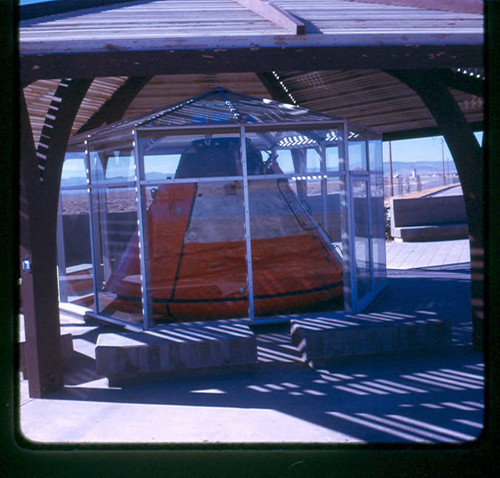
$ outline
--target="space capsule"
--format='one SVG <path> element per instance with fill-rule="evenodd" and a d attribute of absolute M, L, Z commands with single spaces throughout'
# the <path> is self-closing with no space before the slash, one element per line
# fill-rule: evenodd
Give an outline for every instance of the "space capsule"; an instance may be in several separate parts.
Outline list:
<path fill-rule="evenodd" d="M 241 168 L 239 139 L 220 138 L 193 141 L 180 157 L 175 178 L 215 178 L 209 181 L 179 182 L 159 185 L 152 193 L 146 217 L 149 252 L 150 287 L 153 318 L 160 323 L 248 317 L 249 307 L 244 211 L 244 189 L 242 180 L 220 180 L 220 178 L 241 176 Z M 266 173 L 280 173 L 277 163 L 262 160 L 262 154 L 247 141 L 247 170 L 249 175 L 259 175 L 257 179 L 248 180 L 248 193 L 250 209 L 251 265 L 255 316 L 260 317 L 322 309 L 343 303 L 343 273 L 340 259 L 325 234 L 290 186 L 286 178 L 266 178 Z M 104 287 L 115 299 L 104 313 L 136 307 L 142 298 L 138 235 L 134 234 Z"/>

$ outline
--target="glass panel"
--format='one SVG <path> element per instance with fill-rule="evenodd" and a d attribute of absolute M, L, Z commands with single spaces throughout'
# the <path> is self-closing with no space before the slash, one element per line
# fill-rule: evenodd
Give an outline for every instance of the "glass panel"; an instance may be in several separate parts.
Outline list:
<path fill-rule="evenodd" d="M 382 139 L 370 139 L 368 144 L 369 150 L 369 159 L 370 169 L 372 172 L 376 172 L 383 173 L 383 164 L 382 143 Z"/>
<path fill-rule="evenodd" d="M 367 160 L 366 143 L 364 137 L 361 133 L 353 132 L 349 132 L 348 141 L 349 169 L 352 171 L 366 171 L 368 168 Z"/>
<path fill-rule="evenodd" d="M 86 160 L 86 156 L 84 152 L 78 153 L 71 152 L 73 153 L 66 153 L 64 160 L 61 178 L 61 189 L 65 189 L 73 187 L 87 187 Z"/>
<path fill-rule="evenodd" d="M 308 131 L 304 132 L 290 131 L 257 133 L 253 132 L 247 134 L 247 158 L 249 165 L 248 169 L 249 175 L 287 174 L 296 175 L 318 175 L 327 171 L 339 171 L 339 156 L 338 145 L 340 141 L 340 132 L 327 130 L 325 131 Z"/>
<path fill-rule="evenodd" d="M 93 275 L 89 220 L 89 198 L 86 189 L 73 190 L 61 189 L 57 230 L 59 283 L 60 298 L 61 302 L 69 302 L 88 307 L 92 307 L 94 301 L 93 290 Z"/>
<path fill-rule="evenodd" d="M 372 238 L 373 260 L 375 287 L 381 286 L 386 277 L 386 254 L 385 231 L 385 218 L 384 197 L 383 174 L 371 174 L 371 201 L 372 223 Z"/>
<path fill-rule="evenodd" d="M 104 149 L 95 150 L 91 144 L 89 145 L 90 155 L 90 168 L 92 184 L 102 184 L 135 183 L 135 162 L 133 149 L 110 150 Z"/>
<path fill-rule="evenodd" d="M 103 315 L 132 323 L 141 324 L 143 320 L 142 311 L 141 281 L 137 227 L 137 212 L 136 191 L 134 187 L 114 188 L 106 188 L 99 184 L 92 188 L 94 249 L 97 262 L 97 282 L 99 312 Z"/>
<path fill-rule="evenodd" d="M 249 180 L 250 221 L 255 317 L 262 317 L 304 311 L 335 309 L 343 309 L 343 277 L 341 259 L 332 244 L 332 240 L 340 240 L 341 234 L 340 216 L 338 195 L 339 191 L 338 184 L 330 186 L 333 194 L 327 194 L 326 180 L 322 179 L 290 182 L 296 186 L 295 190 L 290 187 L 288 179 L 270 179 L 263 180 Z M 320 225 L 329 223 L 330 238 Z M 296 194 L 300 189 L 302 196 Z"/>
<path fill-rule="evenodd" d="M 153 318 L 157 324 L 162 323 L 220 319 L 238 317 L 248 317 L 247 273 L 245 239 L 243 193 L 243 182 L 231 181 L 220 181 L 190 182 L 149 186 L 144 190 L 148 207 L 145 221 L 148 228 L 149 264 Z"/>
<path fill-rule="evenodd" d="M 147 134 L 142 132 L 138 139 L 139 147 L 139 153 L 144 162 L 144 179 L 154 181 L 169 179 L 202 178 L 217 177 L 227 177 L 242 176 L 240 161 L 240 140 L 239 135 L 231 134 L 215 134 L 208 132 L 202 135 L 179 136 L 163 134 Z M 262 167 L 262 161 L 260 161 L 259 167 Z"/>
<path fill-rule="evenodd" d="M 126 151 L 113 151 L 113 155 L 106 155 L 106 151 L 101 153 L 107 162 L 105 173 L 105 178 L 107 183 L 118 182 L 130 182 L 135 180 L 135 163 L 133 151 L 128 150 Z"/>
<path fill-rule="evenodd" d="M 339 171 L 339 165 L 340 161 L 339 156 L 339 146 L 328 146 L 326 149 L 326 168 L 328 172 L 333 171 Z"/>
<path fill-rule="evenodd" d="M 357 299 L 359 300 L 367 294 L 371 289 L 370 262 L 370 252 L 369 248 L 370 244 L 369 227 L 368 200 L 368 184 L 366 181 L 356 180 L 352 182 L 352 192 L 354 208 L 354 236 L 355 258 L 355 263 L 357 283 Z"/>

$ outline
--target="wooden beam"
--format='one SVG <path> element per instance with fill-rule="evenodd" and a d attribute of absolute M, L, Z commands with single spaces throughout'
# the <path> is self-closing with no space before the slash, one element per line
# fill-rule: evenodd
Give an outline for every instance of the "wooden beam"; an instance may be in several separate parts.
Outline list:
<path fill-rule="evenodd" d="M 121 119 L 134 99 L 145 85 L 149 82 L 152 77 L 141 77 L 128 78 L 115 92 L 87 122 L 77 131 L 80 133 L 102 126 L 102 125 L 112 123 Z"/>
<path fill-rule="evenodd" d="M 230 49 L 241 50 L 263 50 L 275 48 L 282 50 L 293 48 L 324 48 L 381 47 L 385 49 L 400 47 L 435 47 L 434 55 L 438 53 L 442 56 L 441 49 L 454 46 L 467 47 L 473 46 L 482 48 L 484 44 L 484 29 L 480 23 L 468 29 L 447 30 L 435 28 L 424 31 L 396 31 L 386 32 L 382 30 L 363 32 L 341 30 L 337 33 L 296 35 L 278 34 L 273 35 L 259 34 L 249 36 L 249 34 L 208 36 L 192 36 L 187 38 L 175 36 L 160 37 L 156 36 L 143 36 L 136 39 L 133 35 L 127 36 L 74 37 L 57 35 L 52 38 L 40 30 L 36 38 L 32 30 L 29 37 L 24 28 L 20 30 L 19 52 L 21 57 L 28 55 L 45 55 L 67 53 L 129 52 L 133 53 L 167 51 L 172 52 L 194 50 L 202 51 L 207 55 L 215 50 L 223 52 Z"/>
<path fill-rule="evenodd" d="M 305 24 L 288 12 L 275 5 L 274 5 L 267 0 L 236 0 L 237 3 L 253 11 L 262 17 L 268 20 L 292 34 L 305 34 Z"/>
<path fill-rule="evenodd" d="M 49 54 L 21 54 L 20 63 L 20 79 L 27 82 L 43 79 L 64 78 L 68 77 L 87 78 L 114 76 L 150 76 L 168 74 L 239 72 L 271 71 L 278 70 L 290 71 L 295 70 L 308 71 L 330 69 L 400 69 L 423 68 L 450 68 L 464 66 L 483 67 L 483 46 L 479 44 L 469 45 L 445 45 L 441 46 L 421 45 L 380 45 L 358 46 L 349 45 L 341 46 L 291 47 L 281 46 L 261 48 L 255 47 L 228 48 L 184 49 L 146 50 L 87 52 L 78 51 L 56 52 Z"/>
<path fill-rule="evenodd" d="M 23 95 L 21 108 L 20 189 L 20 255 L 22 308 L 25 322 L 27 372 L 29 385 L 29 393 L 31 397 L 42 397 L 63 387 L 63 368 L 60 333 L 57 270 L 57 244 L 56 235 L 59 189 L 64 155 L 74 118 L 92 80 L 63 80 L 56 92 L 45 126 L 42 130 L 41 142 L 37 151 L 35 151 L 29 118 Z"/>
<path fill-rule="evenodd" d="M 468 220 L 471 255 L 472 313 L 474 346 L 481 350 L 483 345 L 484 291 L 484 197 L 483 185 L 484 177 L 482 151 L 478 142 L 457 103 L 442 80 L 438 71 L 426 70 L 413 70 L 411 71 L 392 71 L 391 74 L 405 83 L 418 94 L 434 118 L 446 141 L 452 155 L 461 183 Z"/>

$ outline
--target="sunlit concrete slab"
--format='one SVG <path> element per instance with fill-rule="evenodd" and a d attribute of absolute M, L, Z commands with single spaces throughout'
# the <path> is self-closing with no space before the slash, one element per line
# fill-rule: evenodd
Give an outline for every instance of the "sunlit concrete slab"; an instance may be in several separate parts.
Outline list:
<path fill-rule="evenodd" d="M 67 403 L 50 400 L 46 405 L 61 413 L 52 416 L 54 433 L 47 435 L 46 430 L 49 425 L 46 417 L 35 413 L 32 419 L 23 426 L 23 434 L 32 441 L 46 443 L 70 442 L 87 443 L 233 443 L 241 442 L 248 443 L 262 442 L 281 443 L 322 442 L 327 443 L 359 443 L 364 441 L 326 427 L 312 424 L 305 420 L 289 415 L 278 410 L 241 407 L 186 406 L 153 404 L 139 406 L 125 403 L 115 403 L 111 412 L 109 405 L 74 401 L 69 408 Z M 94 424 L 90 429 L 87 425 L 90 416 L 94 419 Z M 28 404 L 26 412 L 37 406 Z M 116 420 L 122 420 L 122 425 L 117 428 Z M 71 421 L 66 420 L 68 416 L 72 417 Z"/>
<path fill-rule="evenodd" d="M 465 264 L 470 262 L 470 244 L 468 239 L 454 240 L 403 243 L 405 242 L 386 242 L 386 249 L 387 269 L 417 269 L 427 267 L 432 267 L 456 264 Z"/>
<path fill-rule="evenodd" d="M 327 366 L 316 369 L 298 366 L 256 371 L 243 374 L 214 377 L 209 374 L 195 378 L 181 377 L 140 385 L 110 386 L 105 378 L 69 386 L 43 400 L 29 400 L 26 381 L 21 382 L 21 396 L 20 431 L 26 439 L 39 443 L 141 443 L 145 444 L 166 443 L 339 443 L 465 443 L 475 440 L 482 431 L 484 410 L 484 370 L 480 355 L 457 356 L 428 354 L 419 356 L 372 359 L 365 357 L 333 367 Z"/>
<path fill-rule="evenodd" d="M 434 312 L 416 312 L 411 314 L 393 313 L 345 314 L 317 315 L 291 320 L 291 332 L 292 342 L 300 351 L 304 361 L 313 367 L 326 360 L 363 355 L 395 353 L 421 350 L 444 349 L 451 344 L 451 322 L 446 319 L 438 318 Z"/>
<path fill-rule="evenodd" d="M 208 323 L 182 324 L 167 326 L 153 331 L 135 332 L 120 332 L 100 334 L 95 349 L 97 372 L 108 377 L 114 383 L 125 380 L 129 380 L 163 372 L 176 372 L 185 370 L 252 365 L 257 362 L 257 344 L 255 336 L 247 325 L 237 321 L 223 321 L 219 323 Z"/>
<path fill-rule="evenodd" d="M 365 443 L 444 444 L 473 442 L 484 430 L 484 357 L 471 348 L 470 271 L 466 260 L 460 261 L 461 248 L 468 253 L 469 245 L 466 241 L 442 241 L 436 254 L 444 264 L 432 266 L 434 256 L 417 262 L 422 269 L 389 270 L 387 291 L 365 313 L 386 320 L 415 315 L 414 311 L 435 312 L 438 317 L 446 316 L 452 320 L 452 339 L 450 349 L 397 354 L 361 355 L 327 363 L 314 369 L 304 365 L 300 354 L 292 344 L 289 324 L 281 324 L 251 329 L 257 341 L 258 366 L 234 373 L 223 367 L 192 373 L 167 374 L 158 380 L 111 385 L 108 378 L 96 371 L 95 346 L 99 335 L 123 331 L 121 327 L 61 315 L 61 332 L 73 334 L 74 353 L 66 363 L 64 389 L 45 399 L 31 399 L 28 393 L 28 383 L 20 374 L 19 413 L 19 430 L 26 439 L 39 443 L 107 443 L 111 445 L 122 443 L 202 443 Z M 415 246 L 427 247 L 428 243 L 387 244 L 415 252 Z M 225 322 L 224 326 L 238 334 L 242 331 L 241 324 Z"/>

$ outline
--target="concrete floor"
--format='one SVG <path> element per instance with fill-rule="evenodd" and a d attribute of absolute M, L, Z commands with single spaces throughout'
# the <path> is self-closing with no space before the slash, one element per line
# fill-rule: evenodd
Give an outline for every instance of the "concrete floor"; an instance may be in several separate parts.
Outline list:
<path fill-rule="evenodd" d="M 388 265 L 396 264 L 388 273 L 388 288 L 368 310 L 406 314 L 419 310 L 433 311 L 452 320 L 453 345 L 448 351 L 434 354 L 419 353 L 347 359 L 326 364 L 319 369 L 310 369 L 302 363 L 290 341 L 289 327 L 283 324 L 266 327 L 258 331 L 259 366 L 244 372 L 190 374 L 149 383 L 110 388 L 106 379 L 96 374 L 94 349 L 98 334 L 114 328 L 110 325 L 89 324 L 75 318 L 61 317 L 62 331 L 73 333 L 75 353 L 66 364 L 66 387 L 45 399 L 29 399 L 26 381 L 20 379 L 20 431 L 26 439 L 38 443 L 198 443 L 203 444 L 230 443 L 460 443 L 475 440 L 483 428 L 484 396 L 484 367 L 482 355 L 471 350 L 470 273 L 463 241 L 447 241 L 447 244 L 388 244 Z M 425 250 L 417 251 L 416 246 L 438 248 L 432 258 Z M 438 256 L 442 262 L 436 266 Z"/>
<path fill-rule="evenodd" d="M 390 242 L 386 243 L 386 260 L 388 269 L 418 269 L 430 267 L 439 267 L 458 264 L 465 264 L 470 262 L 470 247 L 468 238 L 462 240 L 422 242 Z"/>

